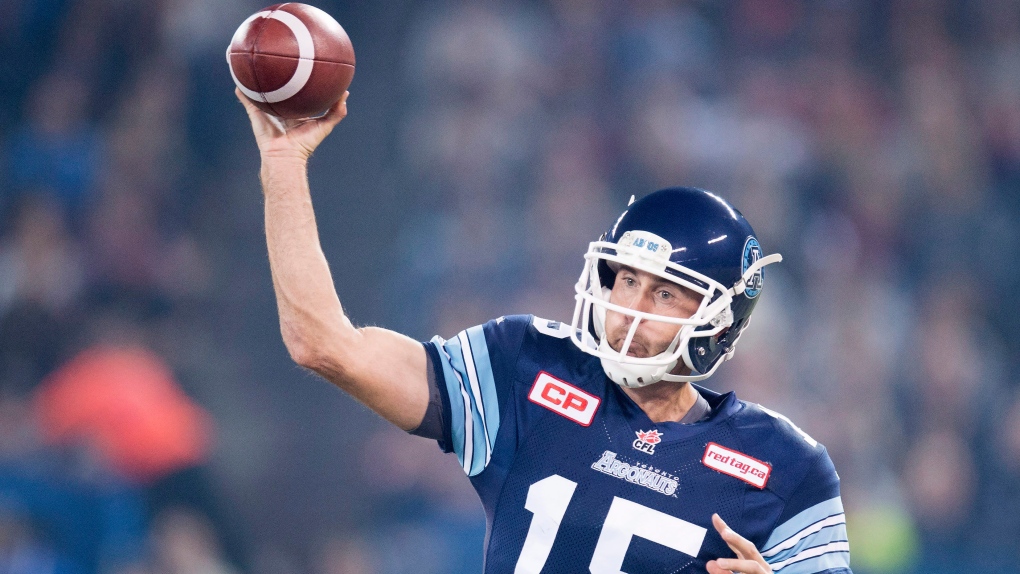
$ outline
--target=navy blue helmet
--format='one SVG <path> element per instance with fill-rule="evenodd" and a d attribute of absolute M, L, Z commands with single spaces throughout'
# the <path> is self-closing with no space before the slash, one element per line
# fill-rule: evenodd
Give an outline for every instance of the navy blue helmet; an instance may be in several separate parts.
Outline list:
<path fill-rule="evenodd" d="M 660 190 L 631 203 L 608 232 L 589 246 L 584 269 L 576 287 L 573 342 L 581 349 L 600 358 L 608 377 L 626 387 L 639 387 L 659 381 L 698 381 L 712 375 L 720 364 L 732 356 L 738 339 L 746 327 L 763 287 L 765 266 L 782 260 L 779 254 L 765 256 L 751 226 L 741 214 L 722 198 L 701 189 L 679 187 Z M 609 296 L 621 265 L 641 270 L 676 283 L 701 295 L 699 310 L 689 317 L 675 317 L 644 312 L 612 303 Z M 629 357 L 628 351 L 641 321 L 653 321 L 675 325 L 678 331 L 671 344 L 661 353 L 652 357 Z M 631 318 L 628 334 L 618 350 L 611 347 L 605 335 L 606 311 L 620 313 Z M 672 373 L 681 360 L 690 374 Z"/>

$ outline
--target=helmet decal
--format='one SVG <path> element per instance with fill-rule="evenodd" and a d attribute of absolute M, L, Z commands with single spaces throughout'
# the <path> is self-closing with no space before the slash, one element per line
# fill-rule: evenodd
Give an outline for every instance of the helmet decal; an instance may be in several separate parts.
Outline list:
<path fill-rule="evenodd" d="M 653 233 L 639 230 L 625 232 L 617 243 L 617 253 L 622 259 L 645 263 L 654 267 L 658 271 L 662 271 L 666 268 L 666 264 L 670 262 L 670 256 L 672 252 L 672 245 L 665 239 Z"/>
<path fill-rule="evenodd" d="M 755 262 L 762 257 L 762 252 L 761 247 L 755 237 L 749 236 L 744 245 L 742 259 L 742 273 L 746 273 L 750 266 Z M 763 286 L 764 270 L 760 269 L 748 280 L 744 293 L 749 298 L 756 298 L 760 293 Z"/>

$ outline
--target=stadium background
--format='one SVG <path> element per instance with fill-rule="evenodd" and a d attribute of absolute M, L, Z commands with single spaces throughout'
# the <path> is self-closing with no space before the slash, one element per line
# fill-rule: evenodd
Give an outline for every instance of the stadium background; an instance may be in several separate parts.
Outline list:
<path fill-rule="evenodd" d="M 766 250 L 784 253 L 785 263 L 769 269 L 765 296 L 738 354 L 709 384 L 783 412 L 827 446 L 841 473 L 856 572 L 1020 572 L 1020 411 L 1018 315 L 1013 300 L 1020 286 L 1020 7 L 1013 0 L 851 0 L 351 2 L 322 1 L 355 42 L 358 61 L 347 118 L 312 159 L 311 176 L 323 245 L 346 309 L 357 324 L 379 324 L 425 339 L 512 312 L 567 319 L 583 251 L 633 195 L 676 183 L 706 187 L 732 200 L 753 222 Z M 369 574 L 479 572 L 483 528 L 479 505 L 455 463 L 425 441 L 388 429 L 375 415 L 290 363 L 280 338 L 263 237 L 257 151 L 222 55 L 235 26 L 262 5 L 248 0 L 4 0 L 0 22 L 0 572 Z"/>

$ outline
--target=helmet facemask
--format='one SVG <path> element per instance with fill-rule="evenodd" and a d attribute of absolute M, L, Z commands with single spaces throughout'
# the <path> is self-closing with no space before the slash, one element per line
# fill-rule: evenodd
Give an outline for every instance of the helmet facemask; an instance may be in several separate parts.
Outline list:
<path fill-rule="evenodd" d="M 726 332 L 733 324 L 732 304 L 735 296 L 742 294 L 747 280 L 763 266 L 781 259 L 778 255 L 763 258 L 749 269 L 734 286 L 727 287 L 707 276 L 670 260 L 672 248 L 668 242 L 650 232 L 628 231 L 615 243 L 601 240 L 591 243 L 585 257 L 586 263 L 575 289 L 576 303 L 572 321 L 573 331 L 572 339 L 579 348 L 599 358 L 606 373 L 614 382 L 629 388 L 641 387 L 660 381 L 688 382 L 704 380 L 713 374 L 720 364 L 732 356 L 736 340 L 741 333 L 734 333 L 734 341 L 727 345 L 716 359 L 707 364 L 691 354 L 705 354 L 709 343 Z M 622 265 L 652 274 L 701 295 L 701 301 L 696 312 L 689 317 L 675 317 L 644 312 L 612 303 L 610 297 L 613 285 L 605 285 Z M 678 332 L 663 352 L 651 357 L 636 357 L 627 355 L 639 326 L 644 321 L 654 321 L 678 326 Z M 619 349 L 613 349 L 608 340 L 605 326 L 607 311 L 613 311 L 631 319 L 627 334 Z M 672 373 L 680 363 L 690 369 L 690 374 L 682 375 Z M 608 267 L 609 273 L 600 273 L 600 263 Z"/>
<path fill-rule="evenodd" d="M 618 243 L 599 241 L 591 243 L 585 257 L 586 263 L 575 289 L 576 304 L 572 322 L 575 344 L 590 354 L 599 357 L 608 376 L 623 387 L 640 387 L 662 380 L 675 381 L 696 381 L 709 377 L 713 371 L 698 373 L 689 358 L 688 348 L 691 338 L 716 336 L 731 325 L 731 291 L 712 279 L 669 260 L 672 250 L 668 242 L 649 232 L 625 232 Z M 697 311 L 689 317 L 675 317 L 644 312 L 610 302 L 611 285 L 604 285 L 610 279 L 599 272 L 599 263 L 604 263 L 613 275 L 622 265 L 651 274 L 683 287 L 702 296 Z M 642 321 L 652 321 L 678 326 L 677 334 L 663 352 L 651 357 L 636 357 L 627 355 Z M 607 311 L 613 311 L 631 319 L 626 336 L 618 349 L 613 349 L 609 343 L 605 328 Z M 693 372 L 689 375 L 670 374 L 681 361 Z M 597 341 L 584 336 L 593 330 Z"/>

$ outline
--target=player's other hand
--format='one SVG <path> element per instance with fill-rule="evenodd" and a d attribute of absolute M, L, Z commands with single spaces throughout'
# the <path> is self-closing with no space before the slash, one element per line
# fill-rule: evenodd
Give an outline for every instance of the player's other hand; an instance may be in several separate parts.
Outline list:
<path fill-rule="evenodd" d="M 306 160 L 333 129 L 347 114 L 346 102 L 350 92 L 345 92 L 341 99 L 328 110 L 322 117 L 298 120 L 284 120 L 263 112 L 252 103 L 235 87 L 236 95 L 247 111 L 262 158 L 282 158 Z"/>
<path fill-rule="evenodd" d="M 718 514 L 712 514 L 713 525 L 732 551 L 736 554 L 738 558 L 721 558 L 707 562 L 707 573 L 712 574 L 728 574 L 732 573 L 753 574 L 763 574 L 772 572 L 771 566 L 764 560 L 754 544 L 732 530 L 728 526 Z"/>

